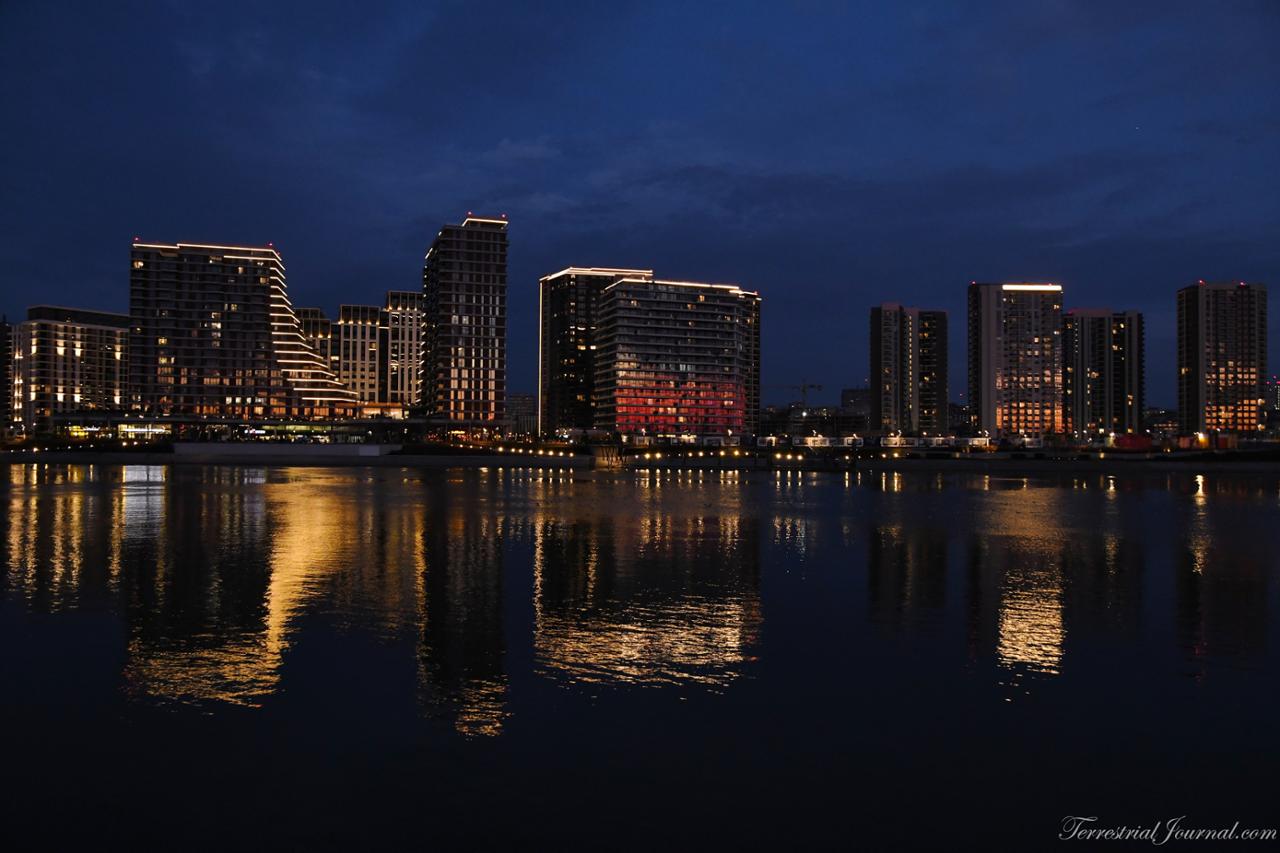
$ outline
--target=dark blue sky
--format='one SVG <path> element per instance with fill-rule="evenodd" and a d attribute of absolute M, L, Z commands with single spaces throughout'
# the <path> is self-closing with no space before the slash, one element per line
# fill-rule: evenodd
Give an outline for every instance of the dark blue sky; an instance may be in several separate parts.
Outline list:
<path fill-rule="evenodd" d="M 493 3 L 49 3 L 6 0 L 0 4 L 0 144 L 4 165 L 0 234 L 0 308 L 14 318 L 36 301 L 127 311 L 127 255 L 130 238 L 275 243 L 284 256 L 295 305 L 380 301 L 383 290 L 420 288 L 420 260 L 438 225 L 472 210 L 510 216 L 511 389 L 535 388 L 536 278 L 570 264 L 653 267 L 661 276 L 738 282 L 765 294 L 764 398 L 784 401 L 801 377 L 824 384 L 826 401 L 866 377 L 867 307 L 888 299 L 952 311 L 952 394 L 964 389 L 964 293 L 968 280 L 1051 280 L 1063 283 L 1068 307 L 1135 307 L 1147 312 L 1149 401 L 1172 403 L 1174 290 L 1196 278 L 1280 282 L 1280 8 L 1277 2 L 694 3 L 497 4 Z"/>

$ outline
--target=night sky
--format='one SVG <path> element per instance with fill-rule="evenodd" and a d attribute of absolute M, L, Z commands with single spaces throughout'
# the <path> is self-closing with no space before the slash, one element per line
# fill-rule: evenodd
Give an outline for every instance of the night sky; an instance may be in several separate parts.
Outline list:
<path fill-rule="evenodd" d="M 1137 308 L 1148 313 L 1148 402 L 1172 405 L 1174 290 L 1199 278 L 1261 281 L 1272 286 L 1272 365 L 1280 333 L 1280 2 L 742 3 L 402 3 L 68 3 L 0 1 L 0 144 L 4 165 L 0 236 L 0 309 L 16 319 L 37 302 L 127 311 L 129 240 L 273 243 L 283 252 L 293 304 L 380 303 L 384 290 L 420 288 L 422 257 L 439 224 L 474 212 L 510 217 L 510 390 L 535 389 L 537 276 L 572 264 L 653 267 L 660 276 L 739 283 L 764 294 L 764 401 L 786 401 L 801 378 L 826 386 L 810 399 L 836 401 L 840 389 L 866 380 L 868 306 L 891 300 L 951 310 L 953 397 L 964 389 L 964 296 L 970 279 L 1060 281 L 1069 307 Z"/>

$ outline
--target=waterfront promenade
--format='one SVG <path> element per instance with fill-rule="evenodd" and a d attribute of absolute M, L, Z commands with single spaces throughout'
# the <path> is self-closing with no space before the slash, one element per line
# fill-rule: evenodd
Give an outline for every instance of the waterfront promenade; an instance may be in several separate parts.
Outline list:
<path fill-rule="evenodd" d="M 1245 451 L 1178 453 L 1133 453 L 1057 454 L 1004 452 L 925 457 L 871 453 L 852 455 L 762 451 L 720 456 L 715 452 L 675 450 L 623 456 L 611 468 L 640 471 L 811 471 L 815 472 L 874 471 L 1028 474 L 1047 473 L 1263 473 L 1280 471 L 1280 455 L 1273 451 Z M 591 453 L 563 449 L 505 448 L 501 453 L 467 448 L 444 448 L 425 453 L 395 445 L 316 445 L 273 443 L 184 443 L 165 450 L 128 449 L 124 450 L 51 449 L 4 452 L 0 459 L 11 464 L 184 465 L 251 465 L 314 467 L 501 468 L 593 469 L 601 467 Z"/>

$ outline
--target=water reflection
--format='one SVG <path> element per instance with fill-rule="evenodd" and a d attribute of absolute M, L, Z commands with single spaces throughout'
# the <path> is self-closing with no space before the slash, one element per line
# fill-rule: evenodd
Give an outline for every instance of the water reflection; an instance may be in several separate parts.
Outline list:
<path fill-rule="evenodd" d="M 995 478 L 986 478 L 976 526 L 968 547 L 968 579 L 970 603 L 970 652 L 982 655 L 992 646 L 996 662 L 1005 674 L 1002 683 L 1018 688 L 1026 678 L 1058 675 L 1061 669 L 1066 638 L 1063 596 L 1063 552 L 1071 547 L 1073 531 L 1063 526 L 1063 490 L 1028 487 L 1026 481 L 1001 483 Z"/>
<path fill-rule="evenodd" d="M 468 735 L 492 735 L 500 733 L 506 714 L 507 677 L 504 671 L 502 541 L 508 534 L 508 522 L 504 514 L 479 512 L 476 507 L 493 498 L 491 491 L 472 487 L 461 500 L 429 499 L 423 536 L 424 571 L 420 604 L 421 643 L 419 661 L 420 698 L 429 713 L 451 716 L 458 731 Z"/>
<path fill-rule="evenodd" d="M 542 674 L 569 683 L 657 685 L 688 683 L 712 686 L 725 684 L 742 673 L 744 664 L 754 656 L 761 623 L 759 592 L 759 521 L 734 514 L 691 518 L 666 514 L 646 516 L 638 526 L 618 524 L 613 518 L 588 518 L 566 523 L 547 520 L 538 531 L 535 561 L 535 653 Z"/>
<path fill-rule="evenodd" d="M 931 621 L 944 611 L 947 590 L 948 548 L 945 531 L 934 527 L 912 528 L 900 523 L 871 527 L 868 536 L 868 601 L 872 618 L 882 624 L 899 628 L 912 627 Z"/>
<path fill-rule="evenodd" d="M 1256 496 L 1259 492 L 1223 478 L 1210 478 L 1200 474 L 1194 478 L 1190 504 L 1184 506 L 1177 523 L 1175 593 L 1179 642 L 1189 660 L 1199 663 L 1216 656 L 1259 656 L 1265 651 L 1267 639 L 1267 609 L 1269 576 L 1276 563 L 1275 554 L 1263 545 L 1261 530 L 1251 530 L 1232 515 L 1239 499 Z M 1239 539 L 1223 535 L 1223 529 L 1238 525 Z"/>
<path fill-rule="evenodd" d="M 124 678 L 130 692 L 157 700 L 199 704 L 216 701 L 258 707 L 277 687 L 293 621 L 317 590 L 319 581 L 338 570 L 354 536 L 358 536 L 363 503 L 333 491 L 288 481 L 267 482 L 264 471 L 252 469 L 200 469 L 196 495 L 183 488 L 179 498 L 172 495 L 173 482 L 164 490 L 143 489 L 136 518 L 126 517 L 127 538 L 134 567 L 126 592 L 129 632 L 128 657 Z"/>
<path fill-rule="evenodd" d="M 215 709 L 225 705 L 259 708 L 289 694 L 292 655 L 333 642 L 367 638 L 403 664 L 408 709 L 471 737 L 506 733 L 530 684 L 600 697 L 607 688 L 643 688 L 650 695 L 732 692 L 760 671 L 761 660 L 804 671 L 808 661 L 858 642 L 888 656 L 892 637 L 937 644 L 937 650 L 910 664 L 942 671 L 950 664 L 1010 699 L 1107 663 L 1118 650 L 1163 642 L 1200 678 L 1224 660 L 1239 667 L 1267 657 L 1276 568 L 1273 518 L 1280 501 L 1275 481 L 1190 474 L 1142 479 L 1086 475 L 1061 479 L 787 471 L 756 475 L 696 471 L 611 475 L 504 469 L 470 472 L 11 465 L 5 486 L 0 604 L 31 614 L 107 613 L 121 652 L 116 686 L 127 702 Z M 831 603 L 839 620 L 810 618 Z M 764 642 L 767 615 L 783 626 Z"/>

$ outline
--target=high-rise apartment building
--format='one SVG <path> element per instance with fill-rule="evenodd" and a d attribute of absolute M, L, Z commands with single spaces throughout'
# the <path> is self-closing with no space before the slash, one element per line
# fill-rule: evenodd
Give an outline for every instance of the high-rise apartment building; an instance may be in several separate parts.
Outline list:
<path fill-rule="evenodd" d="M 871 387 L 869 427 L 874 432 L 941 435 L 948 431 L 948 362 L 947 345 L 948 325 L 946 311 L 910 308 L 894 303 L 885 303 L 871 309 L 870 359 Z"/>
<path fill-rule="evenodd" d="M 400 405 L 407 409 L 420 398 L 420 370 L 421 364 L 424 296 L 421 292 L 403 291 L 388 291 L 384 313 L 386 332 L 384 363 L 384 402 Z"/>
<path fill-rule="evenodd" d="M 469 216 L 461 224 L 443 226 L 425 256 L 423 279 L 423 342 L 421 396 L 422 409 L 429 419 L 442 426 L 499 429 L 505 420 L 507 315 L 507 220 Z"/>
<path fill-rule="evenodd" d="M 1068 431 L 1082 435 L 1104 433 L 1135 433 L 1143 431 L 1143 417 L 1145 402 L 1144 322 L 1142 313 L 1136 311 L 1116 312 L 1110 310 L 1074 309 L 1066 313 L 1063 323 L 1064 405 Z"/>
<path fill-rule="evenodd" d="M 1177 375 L 1180 430 L 1185 433 L 1213 431 L 1240 433 L 1255 432 L 1264 426 L 1263 391 L 1267 366 L 1267 292 L 1261 284 L 1201 282 L 1177 291 Z"/>
<path fill-rule="evenodd" d="M 538 430 L 542 435 L 565 429 L 590 429 L 594 427 L 597 342 L 597 326 L 601 295 L 606 287 L 623 278 L 652 281 L 653 270 L 571 267 L 541 278 L 539 284 L 539 310 L 540 322 L 539 347 Z"/>
<path fill-rule="evenodd" d="M 169 244 L 134 242 L 131 253 L 129 392 L 132 404 L 146 414 L 209 417 L 304 419 L 347 416 L 354 412 L 355 395 L 344 387 L 319 354 L 307 342 L 288 296 L 284 263 L 274 247 L 246 247 L 185 243 Z"/>
<path fill-rule="evenodd" d="M 10 429 L 12 423 L 14 394 L 13 351 L 13 338 L 15 329 L 8 321 L 6 316 L 0 316 L 0 432 Z"/>
<path fill-rule="evenodd" d="M 30 433 L 47 429 L 55 415 L 76 412 L 117 412 L 125 410 L 129 333 L 129 319 L 127 315 L 50 306 L 34 306 L 28 310 L 27 320 L 17 325 L 12 336 L 12 367 L 11 402 L 14 427 Z"/>
<path fill-rule="evenodd" d="M 976 428 L 994 436 L 1019 436 L 1038 437 L 1064 431 L 1062 348 L 1062 289 L 1060 285 L 1029 283 L 973 283 L 968 290 L 968 362 L 969 401 Z"/>
<path fill-rule="evenodd" d="M 338 355 L 338 379 L 364 403 L 385 403 L 384 364 L 386 331 L 384 312 L 378 306 L 360 305 L 340 305 L 336 327 Z"/>
<path fill-rule="evenodd" d="M 758 430 L 760 390 L 760 295 L 734 286 L 623 277 L 605 287 L 599 296 L 594 391 L 596 427 L 625 434 L 722 436 L 752 434 Z"/>

